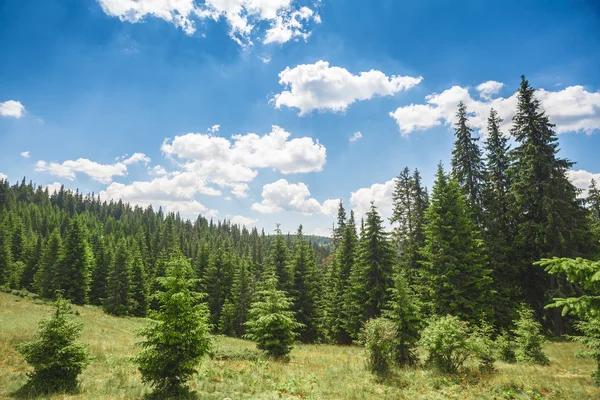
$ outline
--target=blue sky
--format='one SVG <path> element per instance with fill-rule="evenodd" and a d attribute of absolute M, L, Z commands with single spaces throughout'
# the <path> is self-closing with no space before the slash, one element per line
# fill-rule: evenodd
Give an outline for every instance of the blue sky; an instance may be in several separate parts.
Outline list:
<path fill-rule="evenodd" d="M 560 133 L 561 154 L 578 163 L 570 174 L 577 186 L 585 187 L 594 175 L 600 180 L 600 72 L 600 3 L 593 0 L 555 1 L 421 1 L 187 0 L 0 0 L 0 175 L 14 182 L 25 176 L 40 185 L 59 185 L 102 194 L 102 198 L 157 205 L 193 217 L 198 213 L 272 230 L 280 222 L 284 231 L 293 231 L 300 222 L 308 233 L 328 233 L 338 199 L 361 215 L 373 199 L 385 215 L 389 210 L 393 179 L 405 166 L 419 169 L 430 187 L 438 160 L 448 165 L 453 139 L 451 126 L 458 101 L 464 101 L 472 113 L 472 123 L 485 136 L 485 119 L 492 105 L 505 119 L 504 132 L 508 132 L 521 73 L 527 76 Z"/>

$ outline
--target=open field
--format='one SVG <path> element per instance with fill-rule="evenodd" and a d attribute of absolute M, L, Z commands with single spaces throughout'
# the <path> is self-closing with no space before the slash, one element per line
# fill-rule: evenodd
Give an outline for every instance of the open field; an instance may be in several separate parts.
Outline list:
<path fill-rule="evenodd" d="M 200 367 L 200 372 L 190 384 L 200 399 L 313 399 L 560 399 L 579 400 L 600 398 L 600 389 L 594 386 L 589 375 L 593 368 L 593 361 L 573 356 L 580 347 L 576 344 L 567 342 L 551 343 L 545 349 L 552 363 L 548 367 L 516 365 L 497 363 L 497 372 L 489 376 L 479 376 L 475 373 L 457 377 L 447 376 L 421 369 L 395 371 L 393 379 L 384 384 L 377 383 L 364 369 L 364 354 L 362 348 L 321 345 L 298 345 L 292 353 L 290 363 L 286 364 L 265 360 L 254 351 L 254 345 L 248 341 L 219 337 L 215 341 L 214 358 L 206 359 Z M 127 358 L 135 353 L 135 330 L 143 324 L 143 320 L 111 317 L 96 308 L 76 307 L 85 326 L 81 340 L 89 345 L 94 359 L 81 377 L 81 393 L 71 395 L 54 395 L 51 399 L 140 399 L 149 389 L 143 386 L 136 368 Z M 39 320 L 48 316 L 51 311 L 51 306 L 0 292 L 0 398 L 16 397 L 15 393 L 26 381 L 27 366 L 14 348 L 17 343 L 30 340 L 36 329 Z"/>

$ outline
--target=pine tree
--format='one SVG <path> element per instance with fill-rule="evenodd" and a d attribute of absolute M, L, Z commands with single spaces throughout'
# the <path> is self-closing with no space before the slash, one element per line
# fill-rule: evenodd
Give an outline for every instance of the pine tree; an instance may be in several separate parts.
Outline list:
<path fill-rule="evenodd" d="M 292 264 L 294 281 L 291 292 L 293 304 L 293 309 L 296 315 L 296 321 L 303 325 L 298 331 L 300 341 L 307 343 L 314 342 L 317 338 L 318 332 L 317 328 L 318 314 L 318 310 L 319 278 L 316 269 L 314 253 L 311 246 L 305 239 L 302 230 L 302 225 L 300 225 L 296 234 L 294 250 L 292 257 Z"/>
<path fill-rule="evenodd" d="M 230 294 L 227 298 L 223 307 L 219 323 L 219 328 L 222 333 L 233 336 L 242 337 L 245 333 L 245 323 L 247 320 L 252 297 L 251 288 L 251 278 L 250 274 L 251 260 L 243 258 L 235 272 Z"/>
<path fill-rule="evenodd" d="M 86 239 L 86 232 L 84 227 L 80 221 L 80 217 L 72 217 L 67 230 L 61 253 L 56 265 L 56 286 L 64 292 L 65 298 L 70 300 L 77 304 L 83 304 L 87 302 L 89 289 L 90 277 L 90 271 L 93 260 L 92 254 Z"/>
<path fill-rule="evenodd" d="M 484 175 L 484 166 L 481 157 L 481 152 L 477 144 L 479 138 L 473 135 L 473 130 L 468 124 L 468 114 L 466 106 L 462 101 L 458 106 L 458 111 L 456 115 L 457 121 L 455 125 L 455 131 L 456 139 L 452 153 L 452 168 L 453 176 L 463 189 L 467 199 L 467 205 L 476 223 L 481 227 L 482 221 L 482 187 Z"/>
<path fill-rule="evenodd" d="M 357 251 L 357 261 L 351 274 L 350 281 L 349 310 L 347 324 L 347 329 L 353 338 L 357 338 L 362 325 L 366 320 L 379 317 L 389 297 L 388 290 L 393 285 L 392 274 L 392 268 L 395 258 L 392 246 L 382 225 L 383 221 L 379 215 L 375 206 L 371 203 L 371 208 L 367 214 L 364 228 L 361 233 Z"/>
<path fill-rule="evenodd" d="M 62 252 L 62 241 L 58 229 L 55 229 L 46 241 L 35 277 L 35 285 L 40 296 L 46 298 L 54 298 L 55 290 L 59 287 L 56 282 L 56 264 L 60 255 Z"/>
<path fill-rule="evenodd" d="M 294 312 L 290 310 L 292 303 L 287 297 L 285 292 L 277 289 L 277 278 L 275 274 L 270 273 L 263 285 L 263 289 L 258 293 L 257 300 L 252 303 L 249 313 L 249 319 L 246 323 L 247 334 L 245 336 L 246 338 L 256 342 L 258 349 L 265 351 L 268 355 L 277 359 L 286 359 L 291 351 L 294 342 L 298 335 L 295 331 L 303 326 L 294 319 Z"/>
<path fill-rule="evenodd" d="M 422 253 L 424 259 L 421 263 L 425 281 L 429 284 L 429 300 L 433 302 L 434 314 L 441 315 L 451 314 L 463 320 L 477 322 L 483 313 L 489 314 L 490 272 L 487 267 L 483 244 L 476 226 L 467 207 L 465 196 L 456 181 L 445 173 L 440 162 L 437 173 L 430 206 L 426 212 L 425 243 Z"/>
<path fill-rule="evenodd" d="M 591 227 L 591 232 L 593 236 L 592 240 L 593 244 L 593 250 L 592 255 L 594 259 L 600 258 L 600 191 L 594 179 L 592 179 L 588 192 L 588 195 L 586 201 L 588 209 L 590 213 Z"/>
<path fill-rule="evenodd" d="M 142 254 L 138 246 L 134 250 L 133 259 L 131 267 L 131 309 L 130 314 L 139 317 L 145 317 L 148 312 L 149 304 L 147 279 L 143 262 Z"/>
<path fill-rule="evenodd" d="M 226 279 L 226 271 L 227 255 L 222 245 L 218 245 L 220 246 L 212 252 L 210 256 L 209 264 L 204 272 L 205 274 L 203 281 L 203 292 L 207 294 L 208 296 L 207 300 L 211 318 L 211 324 L 216 327 L 219 321 L 227 293 L 226 292 L 226 288 L 224 284 Z"/>
<path fill-rule="evenodd" d="M 343 204 L 342 200 L 340 200 L 339 203 L 337 215 L 337 226 L 333 230 L 333 239 L 334 247 L 337 247 L 342 238 L 346 223 L 346 213 Z"/>
<path fill-rule="evenodd" d="M 93 270 L 89 296 L 91 304 L 98 305 L 102 305 L 104 301 L 108 296 L 107 290 L 108 282 L 108 278 L 111 266 L 113 263 L 111 250 L 106 244 L 106 238 L 100 237 L 95 241 L 94 245 L 94 263 L 95 265 Z"/>
<path fill-rule="evenodd" d="M 275 240 L 272 243 L 268 261 L 271 267 L 275 272 L 277 279 L 279 290 L 283 290 L 289 293 L 289 291 L 292 285 L 292 276 L 289 264 L 288 263 L 288 249 L 281 231 L 277 224 Z"/>
<path fill-rule="evenodd" d="M 7 285 L 11 276 L 13 259 L 12 256 L 11 246 L 11 242 L 9 236 L 6 222 L 2 223 L 0 220 L 0 286 Z"/>
<path fill-rule="evenodd" d="M 209 351 L 211 346 L 209 316 L 206 305 L 198 302 L 203 297 L 191 289 L 196 286 L 191 265 L 183 258 L 175 257 L 169 263 L 165 277 L 157 278 L 163 290 L 156 293 L 160 306 L 158 312 L 152 313 L 153 322 L 142 329 L 137 334 L 144 338 L 138 345 L 143 349 L 135 356 L 134 361 L 142 375 L 142 381 L 154 387 L 156 398 L 176 398 L 188 392 L 186 384 L 190 377 L 196 373 L 199 362 Z"/>
<path fill-rule="evenodd" d="M 559 284 L 556 276 L 548 274 L 540 268 L 532 265 L 535 261 L 552 256 L 563 257 L 579 256 L 585 253 L 588 246 L 586 232 L 589 228 L 588 221 L 580 200 L 577 199 L 578 191 L 565 175 L 574 163 L 558 157 L 558 140 L 547 115 L 541 109 L 540 102 L 535 98 L 534 90 L 523 75 L 518 95 L 518 105 L 511 132 L 516 142 L 516 146 L 511 152 L 512 163 L 508 173 L 511 180 L 510 197 L 510 213 L 516 224 L 516 232 L 511 248 L 519 257 L 514 261 L 522 272 L 519 276 L 526 301 L 533 307 L 539 318 L 544 312 L 544 307 L 551 297 L 556 297 Z M 560 313 L 557 309 L 552 309 L 549 316 L 556 335 L 564 332 L 563 322 Z"/>
<path fill-rule="evenodd" d="M 494 319 L 506 328 L 515 316 L 515 307 L 519 294 L 519 283 L 516 279 L 518 275 L 509 257 L 511 252 L 510 241 L 512 236 L 511 223 L 508 212 L 510 183 L 508 177 L 508 170 L 510 165 L 508 139 L 499 131 L 502 120 L 492 107 L 488 120 L 487 137 L 485 142 L 486 156 L 485 182 L 483 193 L 483 204 L 485 209 L 483 237 L 486 247 L 496 293 L 494 297 Z"/>
<path fill-rule="evenodd" d="M 404 272 L 400 272 L 395 275 L 394 280 L 394 285 L 390 290 L 390 298 L 384 311 L 383 315 L 393 323 L 396 329 L 395 352 L 397 360 L 400 365 L 413 365 L 418 361 L 418 356 L 416 350 L 416 346 L 419 339 L 419 332 L 422 325 L 422 317 L 419 302 L 416 295 L 411 288 Z"/>
<path fill-rule="evenodd" d="M 107 313 L 114 315 L 121 316 L 129 314 L 132 308 L 131 289 L 131 270 L 133 260 L 127 243 L 125 239 L 121 239 L 118 243 L 108 279 L 107 290 L 107 297 L 104 302 L 104 308 Z"/>
<path fill-rule="evenodd" d="M 29 250 L 25 260 L 27 260 L 23 274 L 21 280 L 21 286 L 26 289 L 30 291 L 35 291 L 34 279 L 41 256 L 42 250 L 42 237 L 37 235 L 36 234 L 35 245 L 33 246 L 29 246 Z"/>
<path fill-rule="evenodd" d="M 413 220 L 411 217 L 413 206 L 413 199 L 412 194 L 414 183 L 408 167 L 405 167 L 396 179 L 394 191 L 392 196 L 393 206 L 392 216 L 390 218 L 390 224 L 395 225 L 391 235 L 399 257 L 406 251 L 413 231 L 412 224 Z"/>
<path fill-rule="evenodd" d="M 24 357 L 27 362 L 33 367 L 34 371 L 29 375 L 30 379 L 27 386 L 31 394 L 36 395 L 45 392 L 71 391 L 77 387 L 77 378 L 90 361 L 88 349 L 83 345 L 76 342 L 84 325 L 73 319 L 71 305 L 59 295 L 55 303 L 56 310 L 50 319 L 41 321 L 36 336 L 36 341 L 19 345 L 17 349 Z"/>

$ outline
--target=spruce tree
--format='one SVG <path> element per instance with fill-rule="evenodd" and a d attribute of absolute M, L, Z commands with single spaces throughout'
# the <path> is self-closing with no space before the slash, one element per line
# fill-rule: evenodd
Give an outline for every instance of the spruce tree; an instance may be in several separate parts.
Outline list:
<path fill-rule="evenodd" d="M 11 242 L 8 234 L 9 232 L 6 226 L 6 222 L 2 223 L 0 220 L 0 287 L 8 284 L 11 275 L 12 269 L 12 265 L 13 261 L 11 247 Z"/>
<path fill-rule="evenodd" d="M 250 274 L 251 260 L 243 258 L 235 272 L 230 293 L 225 302 L 219 321 L 219 330 L 225 334 L 238 337 L 242 337 L 245 333 L 245 323 L 247 320 L 252 297 L 251 288 L 251 276 Z"/>
<path fill-rule="evenodd" d="M 132 308 L 131 287 L 131 271 L 133 259 L 127 243 L 125 239 L 121 239 L 118 243 L 108 279 L 107 290 L 107 297 L 104 302 L 104 308 L 107 313 L 114 315 L 121 316 L 129 314 Z"/>
<path fill-rule="evenodd" d="M 290 267 L 288 263 L 288 248 L 278 224 L 276 230 L 276 235 L 272 243 L 268 261 L 271 267 L 275 272 L 277 279 L 278 289 L 283 290 L 289 293 L 292 285 L 292 275 Z"/>
<path fill-rule="evenodd" d="M 337 226 L 333 230 L 333 239 L 334 247 L 337 247 L 342 238 L 346 223 L 346 213 L 343 204 L 342 200 L 339 201 L 337 216 Z"/>
<path fill-rule="evenodd" d="M 131 267 L 131 288 L 130 292 L 131 304 L 130 314 L 139 317 L 144 317 L 147 315 L 149 306 L 149 300 L 147 279 L 141 251 L 137 246 L 134 250 L 133 259 Z"/>
<path fill-rule="evenodd" d="M 56 282 L 56 264 L 60 255 L 62 252 L 62 241 L 58 229 L 55 229 L 46 241 L 43 250 L 39 265 L 35 277 L 35 285 L 40 296 L 46 298 L 54 298 L 55 290 L 59 287 Z"/>
<path fill-rule="evenodd" d="M 184 258 L 175 256 L 168 264 L 166 276 L 157 278 L 162 289 L 155 294 L 160 305 L 158 312 L 153 312 L 151 316 L 154 321 L 139 331 L 137 335 L 144 339 L 137 345 L 143 349 L 135 356 L 134 361 L 142 375 L 142 381 L 151 385 L 154 389 L 155 398 L 177 398 L 189 392 L 185 383 L 196 373 L 199 362 L 209 351 L 211 346 L 209 316 L 207 306 L 199 301 L 204 296 L 192 291 L 196 284 L 192 268 Z"/>
<path fill-rule="evenodd" d="M 388 289 L 393 285 L 392 274 L 392 268 L 395 257 L 392 245 L 388 239 L 388 234 L 383 230 L 382 221 L 373 202 L 369 211 L 366 215 L 364 228 L 361 232 L 357 250 L 357 260 L 351 273 L 350 282 L 349 308 L 347 328 L 353 338 L 357 338 L 363 323 L 369 319 L 379 317 L 383 308 L 386 304 L 389 296 Z"/>
<path fill-rule="evenodd" d="M 479 138 L 473 135 L 473 130 L 468 124 L 468 112 L 465 104 L 461 101 L 458 106 L 458 110 L 456 115 L 457 121 L 455 125 L 455 132 L 456 138 L 452 155 L 452 168 L 453 176 L 463 189 L 467 200 L 467 205 L 475 222 L 480 226 L 482 225 L 482 189 L 484 173 L 484 166 L 481 157 L 481 152 L 477 143 Z"/>
<path fill-rule="evenodd" d="M 317 273 L 314 254 L 311 246 L 305 239 L 302 230 L 302 225 L 300 225 L 296 234 L 294 249 L 291 262 L 292 264 L 294 281 L 291 292 L 293 303 L 293 309 L 296 315 L 296 321 L 303 325 L 298 331 L 300 341 L 307 343 L 315 342 L 318 332 L 317 328 L 318 314 L 319 277 Z"/>
<path fill-rule="evenodd" d="M 430 205 L 426 213 L 425 245 L 422 251 L 423 261 L 421 262 L 424 279 L 429 285 L 429 299 L 432 303 L 435 314 L 440 315 L 450 314 L 471 322 L 477 322 L 484 313 L 489 315 L 489 300 L 491 279 L 484 252 L 484 247 L 477 228 L 471 217 L 464 194 L 456 181 L 445 173 L 440 162 L 437 173 Z"/>
<path fill-rule="evenodd" d="M 68 227 L 60 256 L 56 264 L 56 286 L 63 291 L 65 298 L 70 300 L 77 304 L 83 304 L 87 302 L 89 289 L 90 277 L 90 271 L 93 260 L 93 257 L 86 238 L 86 231 L 80 220 L 81 217 L 76 216 L 71 219 Z"/>
<path fill-rule="evenodd" d="M 413 206 L 413 198 L 412 193 L 414 184 L 408 167 L 405 167 L 396 179 L 395 187 L 392 198 L 393 206 L 392 216 L 389 219 L 394 228 L 392 232 L 392 238 L 399 257 L 407 250 L 413 230 L 412 225 L 413 220 L 411 217 Z"/>
<path fill-rule="evenodd" d="M 112 253 L 109 246 L 107 246 L 105 237 L 100 237 L 95 240 L 93 247 L 94 255 L 94 265 L 90 287 L 90 294 L 89 292 L 90 303 L 96 305 L 102 305 L 107 296 L 107 282 L 112 262 Z"/>
<path fill-rule="evenodd" d="M 25 269 L 21 278 L 21 286 L 27 290 L 32 292 L 36 290 L 34 283 L 35 277 L 41 256 L 42 252 L 42 237 L 35 234 L 35 245 L 29 247 L 29 250 L 26 259 Z"/>
<path fill-rule="evenodd" d="M 221 316 L 221 312 L 225 301 L 226 294 L 226 288 L 224 284 L 226 279 L 226 271 L 227 255 L 222 244 L 211 253 L 208 267 L 204 270 L 203 290 L 208 296 L 207 300 L 211 318 L 211 324 L 216 327 Z"/>
<path fill-rule="evenodd" d="M 517 144 L 511 152 L 512 163 L 509 169 L 510 186 L 510 213 L 516 224 L 516 231 L 512 243 L 512 251 L 519 256 L 514 262 L 520 267 L 519 281 L 526 300 L 534 309 L 539 317 L 544 314 L 544 307 L 551 297 L 556 297 L 559 286 L 558 278 L 553 275 L 549 276 L 542 268 L 532 265 L 535 261 L 552 256 L 563 257 L 580 256 L 586 252 L 589 225 L 581 201 L 577 199 L 579 191 L 568 179 L 567 172 L 573 165 L 571 161 L 558 157 L 558 139 L 549 118 L 541 108 L 540 102 L 535 97 L 534 90 L 523 75 L 518 93 L 518 105 L 511 132 Z M 565 331 L 559 309 L 551 309 L 547 325 L 553 324 L 555 334 L 561 334 Z"/>

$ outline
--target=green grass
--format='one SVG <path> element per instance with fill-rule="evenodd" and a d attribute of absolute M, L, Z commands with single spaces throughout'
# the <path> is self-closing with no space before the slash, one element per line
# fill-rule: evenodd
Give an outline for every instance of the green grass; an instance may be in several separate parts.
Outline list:
<path fill-rule="evenodd" d="M 573 353 L 581 347 L 568 341 L 548 344 L 545 349 L 551 361 L 550 367 L 497 363 L 497 372 L 488 376 L 479 376 L 474 369 L 462 376 L 443 375 L 424 369 L 394 371 L 394 377 L 384 384 L 378 383 L 364 368 L 364 353 L 361 348 L 323 345 L 297 345 L 293 351 L 289 365 L 268 360 L 258 354 L 252 342 L 222 337 L 216 337 L 213 359 L 206 358 L 190 385 L 200 399 L 329 399 L 562 399 L 574 400 L 600 399 L 600 389 L 595 387 L 589 375 L 594 368 L 592 360 L 574 357 Z M 134 331 L 144 323 L 140 319 L 110 317 L 98 309 L 89 307 L 75 307 L 85 325 L 81 341 L 89 345 L 94 359 L 81 377 L 80 393 L 41 398 L 64 399 L 139 399 L 150 390 L 141 384 L 140 375 L 128 358 L 136 352 Z M 28 367 L 13 347 L 17 344 L 31 339 L 40 319 L 50 316 L 51 306 L 0 292 L 0 398 L 10 398 L 26 383 Z"/>

